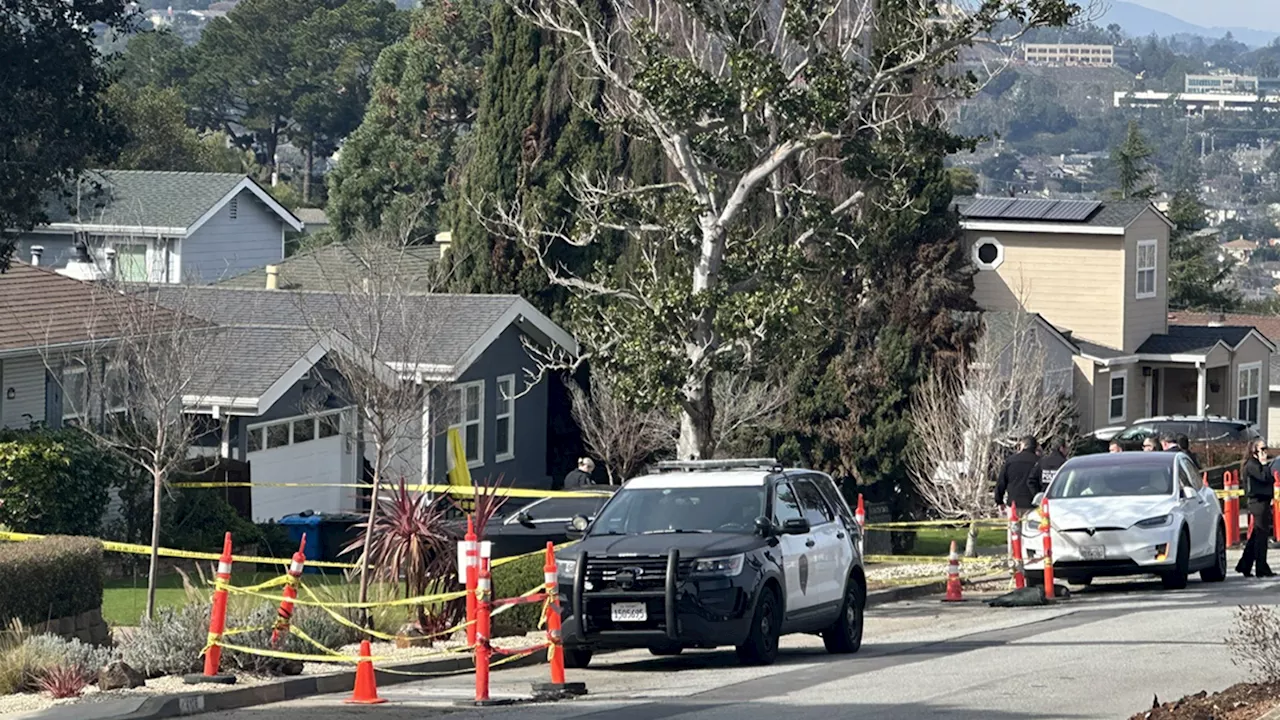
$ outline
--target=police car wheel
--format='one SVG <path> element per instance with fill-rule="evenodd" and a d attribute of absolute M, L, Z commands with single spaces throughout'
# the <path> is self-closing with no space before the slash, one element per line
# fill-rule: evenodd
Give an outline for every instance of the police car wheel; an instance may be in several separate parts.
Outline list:
<path fill-rule="evenodd" d="M 782 615 L 782 610 L 776 591 L 771 587 L 766 587 L 761 592 L 752 621 L 750 632 L 746 641 L 736 647 L 738 657 L 744 664 L 757 665 L 770 665 L 775 661 L 778 653 Z"/>
<path fill-rule="evenodd" d="M 590 648 L 580 647 L 564 648 L 564 663 L 566 668 L 573 669 L 583 669 L 587 668 L 593 657 L 593 652 Z"/>
<path fill-rule="evenodd" d="M 862 581 L 856 577 L 851 577 L 847 580 L 844 600 L 839 617 L 823 634 L 824 645 L 828 652 L 835 654 L 846 654 L 858 652 L 862 642 L 865 601 L 865 591 Z"/>

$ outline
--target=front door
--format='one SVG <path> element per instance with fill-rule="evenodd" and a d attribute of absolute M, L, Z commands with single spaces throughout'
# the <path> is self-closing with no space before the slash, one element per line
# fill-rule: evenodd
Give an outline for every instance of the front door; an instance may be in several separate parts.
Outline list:
<path fill-rule="evenodd" d="M 803 535 L 782 534 L 778 537 L 785 578 L 785 611 L 789 615 L 816 605 L 820 601 L 811 584 L 814 543 L 812 533 Z M 788 519 L 803 519 L 804 515 L 794 490 L 790 484 L 784 482 L 776 485 L 774 500 L 774 521 L 780 529 Z"/>

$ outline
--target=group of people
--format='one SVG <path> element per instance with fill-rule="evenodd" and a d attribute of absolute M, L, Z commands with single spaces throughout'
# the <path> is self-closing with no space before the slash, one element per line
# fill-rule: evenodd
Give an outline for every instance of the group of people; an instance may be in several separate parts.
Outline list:
<path fill-rule="evenodd" d="M 1038 440 L 1033 436 L 1027 436 L 1020 441 L 1018 452 L 1007 459 L 998 478 L 995 490 L 995 503 L 1002 509 L 1014 504 L 1022 513 L 1033 507 L 1035 496 L 1043 492 L 1054 478 L 1059 468 L 1066 462 L 1069 444 L 1065 439 L 1056 439 L 1051 443 L 1047 452 L 1041 454 Z"/>
<path fill-rule="evenodd" d="M 1165 433 L 1158 436 L 1152 435 L 1145 438 L 1141 449 L 1145 452 L 1163 451 L 1170 452 L 1182 452 L 1190 458 L 1198 470 L 1200 466 L 1199 459 L 1190 449 L 1189 436 L 1182 434 Z M 1113 453 L 1123 452 L 1124 448 L 1118 440 L 1113 439 L 1109 446 L 1109 451 Z"/>

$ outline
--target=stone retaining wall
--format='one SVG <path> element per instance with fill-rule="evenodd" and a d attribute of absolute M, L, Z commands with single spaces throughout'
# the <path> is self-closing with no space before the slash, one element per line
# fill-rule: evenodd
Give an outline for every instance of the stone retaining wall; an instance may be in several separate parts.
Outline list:
<path fill-rule="evenodd" d="M 99 608 L 74 616 L 59 618 L 29 626 L 30 633 L 37 635 L 47 633 L 59 635 L 66 638 L 76 638 L 83 642 L 95 645 L 106 645 L 110 643 L 111 637 L 111 632 L 103 617 Z"/>

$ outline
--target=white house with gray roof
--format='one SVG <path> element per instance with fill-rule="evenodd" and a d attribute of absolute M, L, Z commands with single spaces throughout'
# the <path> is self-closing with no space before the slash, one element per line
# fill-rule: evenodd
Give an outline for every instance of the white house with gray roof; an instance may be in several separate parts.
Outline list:
<path fill-rule="evenodd" d="M 113 275 L 130 282 L 175 283 L 211 283 L 285 258 L 285 232 L 304 230 L 304 224 L 257 183 L 243 174 L 181 172 L 101 170 L 87 172 L 65 198 L 51 200 L 46 210 L 49 222 L 18 238 L 17 250 L 20 260 L 89 276 Z M 75 263 L 78 258 L 92 262 Z"/>
<path fill-rule="evenodd" d="M 204 352 L 218 375 L 194 382 L 206 393 L 186 411 L 208 415 L 215 430 L 208 437 L 208 451 L 249 464 L 253 482 L 290 484 L 304 487 L 253 487 L 252 515 L 259 522 L 302 511 L 334 512 L 358 509 L 355 489 L 325 486 L 354 483 L 362 477 L 373 451 L 360 440 L 358 411 L 336 393 L 341 365 L 325 360 L 376 334 L 373 328 L 353 327 L 361 322 L 342 295 L 333 292 L 211 286 L 155 289 L 160 302 L 200 316 L 224 329 Z M 436 391 L 423 402 L 422 417 L 441 433 L 405 429 L 412 441 L 391 473 L 414 482 L 445 482 L 447 466 L 444 427 L 458 428 L 473 479 L 500 478 L 504 486 L 550 487 L 548 444 L 550 382 L 538 376 L 529 345 L 576 355 L 579 347 L 570 335 L 519 296 L 422 294 L 398 298 L 396 309 L 375 331 L 386 340 L 381 354 L 387 383 L 431 383 Z"/>

